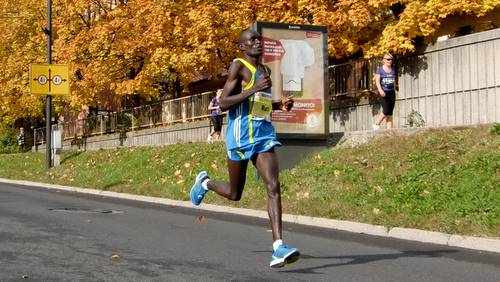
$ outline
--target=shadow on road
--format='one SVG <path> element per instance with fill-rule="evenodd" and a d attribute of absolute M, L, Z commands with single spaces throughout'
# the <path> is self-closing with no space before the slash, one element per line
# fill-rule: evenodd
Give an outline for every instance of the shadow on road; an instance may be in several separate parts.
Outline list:
<path fill-rule="evenodd" d="M 333 267 L 348 265 L 364 264 L 369 263 L 374 261 L 389 260 L 393 260 L 405 257 L 439 257 L 446 253 L 454 253 L 458 251 L 452 250 L 436 250 L 434 251 L 404 251 L 399 253 L 389 254 L 379 254 L 363 255 L 341 256 L 318 257 L 305 254 L 301 254 L 301 259 L 310 259 L 333 260 L 340 260 L 340 262 L 334 262 L 306 268 L 290 270 L 285 270 L 280 272 L 298 273 L 309 274 L 320 274 L 317 270 Z"/>

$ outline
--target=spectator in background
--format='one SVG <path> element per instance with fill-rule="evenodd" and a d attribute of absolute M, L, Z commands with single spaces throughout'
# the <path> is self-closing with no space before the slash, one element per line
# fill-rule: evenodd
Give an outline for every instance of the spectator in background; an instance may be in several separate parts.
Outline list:
<path fill-rule="evenodd" d="M 386 128 L 389 129 L 393 127 L 393 119 L 392 117 L 395 104 L 395 90 L 397 74 L 395 66 L 393 65 L 394 59 L 391 54 L 384 54 L 382 62 L 382 66 L 378 67 L 375 76 L 375 83 L 380 97 L 379 99 L 382 107 L 382 111 L 377 118 L 376 122 L 372 125 L 374 130 L 378 130 L 380 127 L 380 125 L 385 118 L 386 122 Z"/>
<path fill-rule="evenodd" d="M 215 97 L 211 100 L 209 104 L 208 109 L 210 113 L 211 122 L 213 126 L 213 131 L 208 135 L 207 139 L 208 143 L 215 139 L 217 140 L 220 139 L 222 127 L 223 119 L 222 112 L 220 108 L 220 98 L 222 94 L 222 89 L 218 89 L 216 93 L 216 97 Z"/>
<path fill-rule="evenodd" d="M 88 113 L 89 109 L 87 106 L 83 106 L 77 117 L 75 135 L 75 139 L 80 139 L 84 137 L 85 131 L 85 123 Z"/>
<path fill-rule="evenodd" d="M 19 147 L 20 152 L 24 152 L 25 148 L 25 135 L 24 128 L 22 127 L 20 127 L 20 132 L 18 136 L 17 137 L 17 143 Z"/>

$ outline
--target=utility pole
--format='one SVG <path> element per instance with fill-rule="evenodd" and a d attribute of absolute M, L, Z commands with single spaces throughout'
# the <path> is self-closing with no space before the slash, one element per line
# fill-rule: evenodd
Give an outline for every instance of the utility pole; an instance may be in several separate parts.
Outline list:
<path fill-rule="evenodd" d="M 52 166 L 52 147 L 51 124 L 51 120 L 52 114 L 51 116 L 52 99 L 51 95 L 47 95 L 46 98 L 46 169 L 49 170 Z M 51 51 L 52 36 L 51 15 L 51 8 L 52 2 L 51 0 L 47 0 L 47 27 L 45 31 L 47 35 L 48 39 L 47 46 L 47 62 L 49 65 L 52 64 Z"/>

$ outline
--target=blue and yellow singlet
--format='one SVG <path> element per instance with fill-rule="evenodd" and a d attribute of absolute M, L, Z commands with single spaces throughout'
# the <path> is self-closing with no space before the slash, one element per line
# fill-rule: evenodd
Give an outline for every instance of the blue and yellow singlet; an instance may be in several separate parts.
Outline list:
<path fill-rule="evenodd" d="M 276 146 L 281 146 L 281 143 L 277 140 L 274 128 L 271 122 L 272 98 L 270 88 L 269 90 L 258 92 L 249 97 L 237 106 L 228 110 L 228 126 L 226 132 L 226 144 L 228 156 L 231 160 L 241 160 L 250 159 L 253 154 L 265 152 L 270 150 Z M 250 89 L 259 76 L 264 75 L 251 64 L 243 59 L 238 58 L 234 60 L 240 62 L 252 72 L 252 79 L 244 86 L 244 90 Z"/>

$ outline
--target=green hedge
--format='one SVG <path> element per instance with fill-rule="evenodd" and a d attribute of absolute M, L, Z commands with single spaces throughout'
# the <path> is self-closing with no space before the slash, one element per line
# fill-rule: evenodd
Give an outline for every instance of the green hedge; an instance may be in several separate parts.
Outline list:
<path fill-rule="evenodd" d="M 2 128 L 4 129 L 0 129 L 0 154 L 12 153 L 16 153 L 18 152 L 17 139 L 17 133 L 15 129 L 9 128 Z"/>

